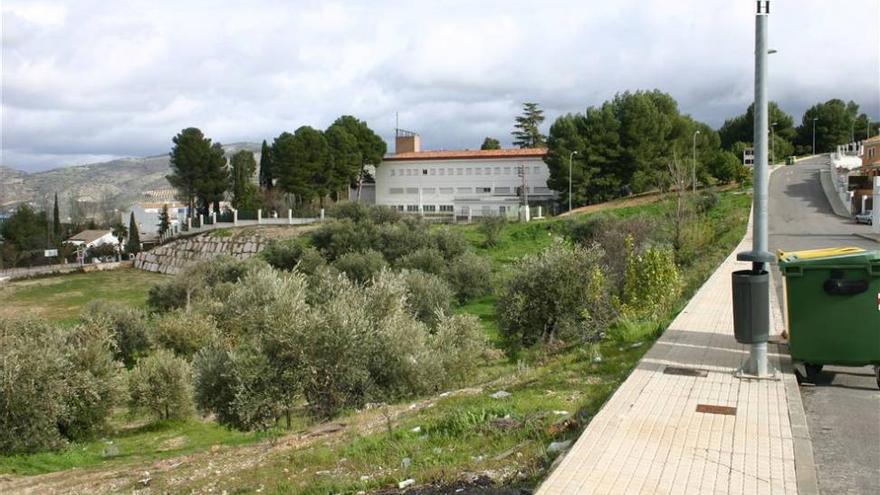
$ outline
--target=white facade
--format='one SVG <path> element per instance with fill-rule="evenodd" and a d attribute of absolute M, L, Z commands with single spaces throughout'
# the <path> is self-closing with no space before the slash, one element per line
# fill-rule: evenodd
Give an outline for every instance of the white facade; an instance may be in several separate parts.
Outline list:
<path fill-rule="evenodd" d="M 543 160 L 544 150 L 536 150 L 532 153 L 524 153 L 520 150 L 493 150 L 485 152 L 474 151 L 454 152 L 419 152 L 388 156 L 376 170 L 376 204 L 389 206 L 405 212 L 430 214 L 443 213 L 467 216 L 513 215 L 523 200 L 517 195 L 518 187 L 525 186 L 529 203 L 548 201 L 555 198 L 555 193 L 548 188 L 549 169 Z M 520 168 L 524 169 L 524 175 L 520 175 Z"/>
<path fill-rule="evenodd" d="M 83 245 L 86 248 L 97 247 L 106 244 L 110 244 L 115 246 L 119 245 L 118 239 L 113 235 L 111 231 L 101 234 L 103 235 L 98 234 L 89 236 L 88 235 L 83 238 L 79 239 L 75 236 L 67 241 L 70 244 L 77 246 Z M 92 232 L 96 232 L 94 231 L 86 231 L 83 233 Z"/>
<path fill-rule="evenodd" d="M 139 233 L 146 234 L 157 234 L 160 221 L 160 214 L 164 205 L 160 203 L 136 203 L 126 212 L 120 212 L 120 222 L 127 227 L 130 220 L 130 216 L 133 212 L 137 224 Z M 187 207 L 173 202 L 167 203 L 169 216 L 170 228 L 179 228 L 182 222 L 185 222 Z"/>

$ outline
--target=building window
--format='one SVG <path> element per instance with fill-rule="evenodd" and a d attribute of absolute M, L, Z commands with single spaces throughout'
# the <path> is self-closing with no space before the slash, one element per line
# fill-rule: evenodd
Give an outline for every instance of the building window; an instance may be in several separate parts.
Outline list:
<path fill-rule="evenodd" d="M 396 170 L 392 169 L 390 171 L 390 176 L 395 176 L 395 171 Z"/>
<path fill-rule="evenodd" d="M 409 169 L 406 170 L 406 175 L 409 176 L 411 175 L 411 170 Z"/>
<path fill-rule="evenodd" d="M 533 168 L 533 172 L 534 174 L 538 174 L 539 172 L 539 168 L 538 166 L 534 166 Z"/>
<path fill-rule="evenodd" d="M 489 206 L 482 206 L 482 215 L 485 216 L 489 216 L 491 213 L 491 207 Z"/>
<path fill-rule="evenodd" d="M 508 194 L 511 192 L 511 188 L 508 186 L 504 186 L 506 187 L 495 187 L 495 193 L 498 194 Z"/>
<path fill-rule="evenodd" d="M 441 212 L 453 212 L 454 210 L 454 206 L 452 205 L 440 205 L 439 210 Z"/>
<path fill-rule="evenodd" d="M 468 187 L 458 187 L 456 191 L 457 193 L 462 194 L 469 194 L 473 192 L 472 188 Z"/>
<path fill-rule="evenodd" d="M 436 175 L 436 169 L 433 169 L 433 167 L 430 171 L 430 175 Z"/>
<path fill-rule="evenodd" d="M 504 167 L 504 174 L 506 175 L 510 175 L 511 173 L 511 167 Z"/>
<path fill-rule="evenodd" d="M 422 175 L 428 175 L 428 170 L 426 169 L 422 169 Z"/>
<path fill-rule="evenodd" d="M 432 213 L 436 212 L 436 205 L 423 205 L 423 211 L 427 213 Z"/>
<path fill-rule="evenodd" d="M 418 188 L 416 187 L 409 187 L 407 188 L 406 189 L 406 193 L 409 194 L 418 194 Z"/>
<path fill-rule="evenodd" d="M 462 175 L 462 168 L 457 168 L 456 171 L 456 175 Z"/>
<path fill-rule="evenodd" d="M 501 205 L 498 209 L 499 215 L 504 216 L 506 213 L 507 206 Z"/>
<path fill-rule="evenodd" d="M 448 168 L 447 171 L 448 175 L 453 175 L 453 170 L 452 168 Z"/>
<path fill-rule="evenodd" d="M 492 190 L 491 187 L 480 187 L 476 188 L 478 193 L 491 193 Z"/>
<path fill-rule="evenodd" d="M 454 188 L 450 187 L 441 187 L 440 186 L 439 191 L 441 194 L 453 194 L 454 192 Z"/>
<path fill-rule="evenodd" d="M 406 211 L 409 212 L 418 212 L 418 205 L 407 205 L 406 207 Z"/>
<path fill-rule="evenodd" d="M 491 175 L 491 167 L 485 167 L 484 170 L 484 174 L 487 175 Z"/>
<path fill-rule="evenodd" d="M 501 168 L 499 167 L 495 167 L 494 170 L 494 174 L 496 175 L 500 175 L 501 173 Z"/>
<path fill-rule="evenodd" d="M 533 189 L 536 194 L 541 193 L 549 193 L 550 191 L 550 189 L 548 187 L 536 186 Z"/>
<path fill-rule="evenodd" d="M 439 168 L 439 175 L 443 176 L 444 174 L 445 176 L 445 169 L 441 168 L 440 170 Z"/>
<path fill-rule="evenodd" d="M 436 189 L 433 187 L 429 187 L 431 188 L 422 188 L 423 195 L 424 194 L 434 194 L 436 193 Z"/>
<path fill-rule="evenodd" d="M 393 195 L 399 194 L 403 194 L 404 191 L 403 188 L 390 188 L 389 193 Z"/>
<path fill-rule="evenodd" d="M 405 209 L 404 205 L 398 205 L 397 208 L 398 211 L 403 212 Z"/>
<path fill-rule="evenodd" d="M 481 170 L 480 168 L 476 168 L 475 171 L 475 175 L 481 175 Z"/>

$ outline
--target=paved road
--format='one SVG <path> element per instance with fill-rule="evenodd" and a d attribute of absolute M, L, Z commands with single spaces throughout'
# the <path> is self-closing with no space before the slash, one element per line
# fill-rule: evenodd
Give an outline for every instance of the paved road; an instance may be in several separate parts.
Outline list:
<path fill-rule="evenodd" d="M 880 493 L 880 394 L 871 367 L 851 368 L 829 366 L 824 369 L 822 378 L 816 386 L 802 385 L 801 392 L 813 445 L 820 491 L 824 494 L 853 493 Z M 834 214 L 823 192 L 818 171 L 824 167 L 828 157 L 820 157 L 780 169 L 771 176 L 769 209 L 770 249 L 795 250 L 828 247 L 854 246 L 872 250 L 880 249 L 880 244 L 855 236 L 854 232 L 869 232 L 869 227 L 855 224 Z"/>

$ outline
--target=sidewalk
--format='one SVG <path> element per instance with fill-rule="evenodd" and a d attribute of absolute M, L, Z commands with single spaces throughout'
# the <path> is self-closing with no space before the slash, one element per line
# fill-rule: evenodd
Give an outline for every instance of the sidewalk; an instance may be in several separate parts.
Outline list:
<path fill-rule="evenodd" d="M 799 392 L 786 353 L 780 354 L 775 344 L 768 345 L 772 367 L 783 370 L 774 380 L 747 380 L 732 376 L 748 354 L 748 346 L 737 344 L 733 336 L 730 272 L 750 266 L 735 260 L 735 253 L 751 247 L 751 228 L 746 237 L 703 286 L 592 421 L 556 469 L 539 488 L 538 495 L 606 493 L 678 493 L 760 494 L 815 493 L 816 485 L 811 448 Z M 771 291 L 773 336 L 782 330 L 782 318 L 775 292 Z M 690 376 L 668 372 L 686 373 L 690 370 L 703 370 L 705 376 Z M 697 412 L 698 407 L 708 406 L 709 412 Z M 669 367 L 687 368 L 683 372 Z"/>

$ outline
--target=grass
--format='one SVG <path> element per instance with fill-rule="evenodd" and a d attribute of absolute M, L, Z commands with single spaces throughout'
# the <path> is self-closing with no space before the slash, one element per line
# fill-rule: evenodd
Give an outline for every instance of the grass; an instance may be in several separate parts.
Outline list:
<path fill-rule="evenodd" d="M 11 282 L 0 286 L 0 298 L 4 302 L 0 310 L 0 316 L 14 316 L 26 312 L 30 312 L 54 322 L 65 324 L 71 324 L 75 322 L 82 308 L 91 301 L 97 299 L 104 299 L 116 301 L 136 307 L 146 307 L 147 290 L 166 276 L 130 268 L 84 273 L 77 273 Z"/>
<path fill-rule="evenodd" d="M 31 475 L 104 464 L 108 465 L 137 462 L 183 455 L 207 449 L 217 445 L 240 445 L 257 441 L 265 437 L 258 434 L 229 430 L 212 421 L 205 420 L 169 421 L 150 423 L 143 419 L 133 420 L 120 411 L 111 420 L 111 430 L 107 432 L 106 437 L 86 442 L 72 443 L 62 450 L 24 455 L 0 456 L 0 473 L 8 474 Z"/>
<path fill-rule="evenodd" d="M 546 449 L 551 442 L 575 439 L 696 290 L 744 235 L 750 196 L 725 192 L 709 216 L 716 232 L 684 269 L 685 287 L 677 308 L 659 322 L 624 322 L 609 330 L 609 339 L 591 346 L 571 345 L 563 348 L 525 352 L 517 362 L 501 357 L 490 358 L 480 369 L 478 383 L 483 384 L 480 392 L 435 398 L 431 407 L 409 410 L 405 405 L 399 406 L 404 412 L 400 418 L 365 432 L 352 427 L 339 437 L 313 442 L 306 446 L 272 450 L 250 467 L 222 472 L 219 476 L 186 478 L 172 472 L 154 474 L 151 488 L 158 492 L 245 492 L 323 494 L 382 489 L 411 477 L 420 484 L 428 482 L 449 483 L 459 480 L 464 473 L 488 473 L 509 485 L 532 488 L 545 476 L 556 455 Z M 227 430 L 210 421 L 192 421 L 144 426 L 121 425 L 107 435 L 116 449 L 105 439 L 73 445 L 61 452 L 0 458 L 0 473 L 34 474 L 84 466 L 129 464 L 207 450 L 216 445 L 241 445 L 261 440 L 258 435 Z M 49 279 L 14 285 L 12 294 L 18 306 L 43 305 L 47 297 L 58 307 L 51 311 L 59 320 L 77 315 L 76 307 L 92 297 L 64 294 L 64 290 L 98 290 L 106 297 L 142 306 L 147 288 L 162 277 L 142 272 L 116 272 L 116 280 L 93 278 L 80 282 Z M 497 245 L 488 247 L 478 226 L 458 226 L 478 253 L 489 258 L 498 277 L 519 258 L 540 251 L 567 230 L 569 222 L 585 222 L 594 214 L 505 225 Z M 457 308 L 458 312 L 477 315 L 495 347 L 503 346 L 495 315 L 496 295 L 488 295 Z M 641 214 L 662 217 L 668 210 L 668 203 L 660 202 L 606 211 L 602 213 L 623 217 Z M 352 411 L 336 420 L 354 426 L 371 413 Z M 493 399 L 489 394 L 502 389 L 512 394 L 506 399 Z M 112 276 L 113 272 L 68 276 L 72 277 Z M 603 357 L 598 364 L 591 359 L 595 352 Z"/>

